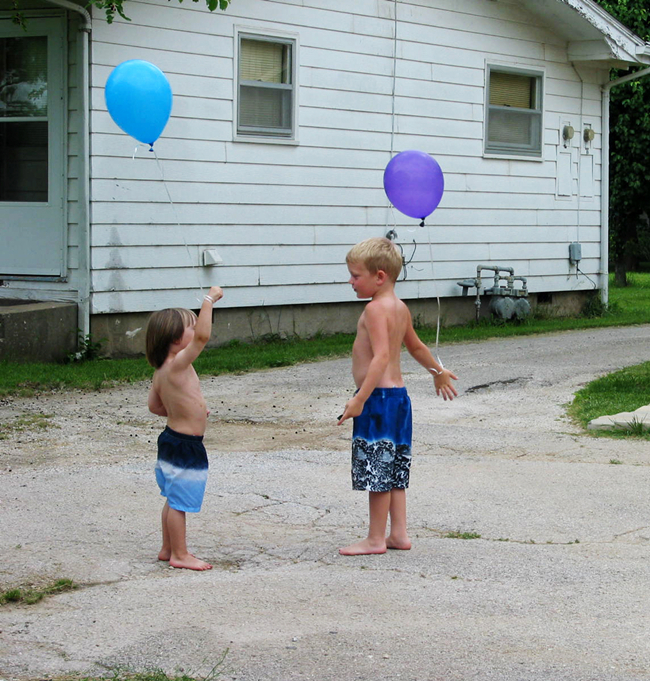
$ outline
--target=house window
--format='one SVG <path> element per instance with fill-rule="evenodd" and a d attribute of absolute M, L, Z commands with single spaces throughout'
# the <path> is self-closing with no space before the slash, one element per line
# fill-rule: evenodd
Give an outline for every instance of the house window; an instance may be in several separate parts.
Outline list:
<path fill-rule="evenodd" d="M 0 37 L 0 201 L 19 202 L 48 202 L 48 38 L 44 36 L 30 37 Z"/>
<path fill-rule="evenodd" d="M 506 69 L 502 67 L 488 66 L 487 111 L 485 149 L 486 154 L 492 154 L 512 156 L 527 156 L 540 158 L 542 154 L 542 112 L 543 74 L 539 72 Z"/>
<path fill-rule="evenodd" d="M 295 61 L 296 44 L 294 40 L 239 32 L 238 40 L 237 109 L 237 134 L 243 136 L 290 139 L 295 137 L 296 76 Z"/>

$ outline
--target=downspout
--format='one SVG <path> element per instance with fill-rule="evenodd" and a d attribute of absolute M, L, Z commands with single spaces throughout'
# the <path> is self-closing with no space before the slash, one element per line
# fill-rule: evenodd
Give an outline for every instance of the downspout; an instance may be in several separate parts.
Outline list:
<path fill-rule="evenodd" d="M 79 197 L 78 201 L 79 219 L 79 255 L 78 262 L 80 277 L 78 296 L 78 326 L 84 337 L 90 333 L 90 211 L 89 130 L 89 37 L 92 27 L 91 16 L 85 8 L 68 0 L 46 0 L 50 3 L 71 11 L 77 12 L 81 16 L 80 38 L 77 42 L 78 62 L 81 66 L 79 90 L 80 94 L 81 118 L 79 133 L 79 157 L 81 161 L 79 171 Z"/>
<path fill-rule="evenodd" d="M 601 106 L 602 110 L 603 131 L 602 150 L 602 175 L 601 198 L 601 263 L 600 267 L 603 285 L 601 289 L 601 299 L 604 304 L 608 304 L 608 292 L 609 250 L 608 246 L 609 234 L 609 143 L 610 90 L 615 86 L 650 75 L 650 67 L 607 83 L 602 88 L 603 93 Z"/>

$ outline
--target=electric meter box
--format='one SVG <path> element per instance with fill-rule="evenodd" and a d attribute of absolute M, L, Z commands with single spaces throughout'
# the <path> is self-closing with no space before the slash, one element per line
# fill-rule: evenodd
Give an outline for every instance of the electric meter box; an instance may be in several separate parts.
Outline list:
<path fill-rule="evenodd" d="M 571 264 L 577 264 L 581 259 L 581 243 L 574 242 L 569 244 L 569 259 Z"/>

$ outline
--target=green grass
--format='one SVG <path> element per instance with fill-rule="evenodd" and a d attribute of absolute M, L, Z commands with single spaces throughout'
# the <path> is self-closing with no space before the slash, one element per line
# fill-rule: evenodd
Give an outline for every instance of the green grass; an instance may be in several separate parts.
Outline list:
<path fill-rule="evenodd" d="M 14 363 L 0 362 L 0 395 L 15 394 L 29 395 L 35 391 L 65 389 L 98 390 L 119 383 L 132 383 L 152 378 L 153 371 L 144 358 L 110 360 L 100 359 L 68 364 L 34 363 Z M 235 341 L 223 347 L 205 350 L 194 364 L 198 374 L 217 375 L 227 373 L 236 373 L 292 365 L 297 363 L 346 355 L 351 350 L 353 337 L 347 333 L 308 339 L 293 339 L 287 340 L 269 339 L 250 344 Z"/>
<path fill-rule="evenodd" d="M 468 540 L 477 539 L 481 538 L 481 535 L 475 532 L 471 532 L 451 531 L 442 536 L 444 538 L 457 539 Z"/>
<path fill-rule="evenodd" d="M 593 381 L 577 392 L 568 409 L 569 415 L 578 423 L 586 428 L 589 421 L 600 416 L 628 411 L 633 411 L 642 406 L 650 403 L 650 361 L 614 372 Z M 625 319 L 639 319 L 639 322 L 624 322 L 627 323 L 644 323 L 650 312 L 650 273 L 633 273 L 628 276 L 630 286 L 623 288 L 610 287 L 610 299 L 613 303 L 614 317 L 619 316 Z M 650 440 L 650 434 L 642 429 L 639 424 L 631 423 L 629 430 L 615 431 L 594 431 L 595 435 L 610 437 L 626 437 L 633 436 Z M 619 460 L 613 459 L 609 463 L 620 464 Z"/>
<path fill-rule="evenodd" d="M 229 650 L 227 647 L 221 655 L 210 671 L 207 675 L 197 676 L 191 673 L 181 673 L 169 674 L 158 668 L 151 668 L 140 671 L 133 671 L 129 669 L 113 669 L 110 676 L 92 677 L 66 676 L 68 677 L 54 677 L 53 681 L 213 681 L 224 674 L 233 671 L 224 666 Z M 183 668 L 179 671 L 184 672 Z"/>
<path fill-rule="evenodd" d="M 637 273 L 630 276 L 630 286 L 616 289 L 610 281 L 610 309 L 599 315 L 587 314 L 579 317 L 562 319 L 533 317 L 520 323 L 501 323 L 488 321 L 441 329 L 440 342 L 445 344 L 548 333 L 569 330 L 650 323 L 650 273 Z M 153 372 L 144 358 L 111 360 L 99 359 L 67 364 L 26 363 L 22 364 L 0 363 L 0 395 L 15 394 L 27 395 L 36 391 L 63 389 L 100 390 L 118 383 L 128 383 L 149 379 Z M 351 352 L 354 334 L 337 334 L 330 336 L 320 335 L 311 339 L 267 339 L 251 344 L 235 342 L 219 348 L 206 350 L 195 363 L 198 374 L 216 375 L 292 365 L 298 363 L 345 356 Z M 431 344 L 435 343 L 436 329 L 419 328 L 418 333 L 424 342 Z"/>
<path fill-rule="evenodd" d="M 134 671 L 128 668 L 110 668 L 110 675 L 106 674 L 101 676 L 82 676 L 78 675 L 62 676 L 49 676 L 50 681 L 211 681 L 230 671 L 223 666 L 230 649 L 226 649 L 212 669 L 207 675 L 198 676 L 190 672 L 186 674 L 183 669 L 173 674 L 169 674 L 158 668 L 153 667 L 138 671 Z"/>
<path fill-rule="evenodd" d="M 0 422 L 0 440 L 7 438 L 10 433 L 39 430 L 46 430 L 50 428 L 58 428 L 49 420 L 54 416 L 50 414 L 35 414 L 29 415 L 25 414 L 20 416 L 14 417 L 11 421 L 5 422 Z"/>
<path fill-rule="evenodd" d="M 569 416 L 585 428 L 590 420 L 601 416 L 634 411 L 644 405 L 650 404 L 650 361 L 620 370 L 597 379 L 578 391 L 568 409 Z M 596 431 L 595 434 L 625 436 L 633 436 L 650 439 L 650 434 L 632 420 L 629 429 L 620 431 Z"/>
<path fill-rule="evenodd" d="M 11 603 L 22 603 L 30 605 L 40 602 L 44 597 L 66 591 L 75 590 L 76 586 L 71 579 L 60 579 L 51 584 L 39 587 L 22 587 L 9 589 L 0 593 L 0 605 L 5 605 Z"/>

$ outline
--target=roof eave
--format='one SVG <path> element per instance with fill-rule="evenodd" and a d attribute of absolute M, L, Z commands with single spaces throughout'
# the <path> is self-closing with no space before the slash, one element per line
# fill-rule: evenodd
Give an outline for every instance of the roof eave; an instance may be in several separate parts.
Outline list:
<path fill-rule="evenodd" d="M 650 56 L 650 45 L 646 43 L 638 36 L 592 0 L 557 0 L 572 9 L 601 33 L 603 40 L 569 42 L 569 56 L 572 61 L 607 63 L 611 66 L 638 64 L 647 64 Z"/>

